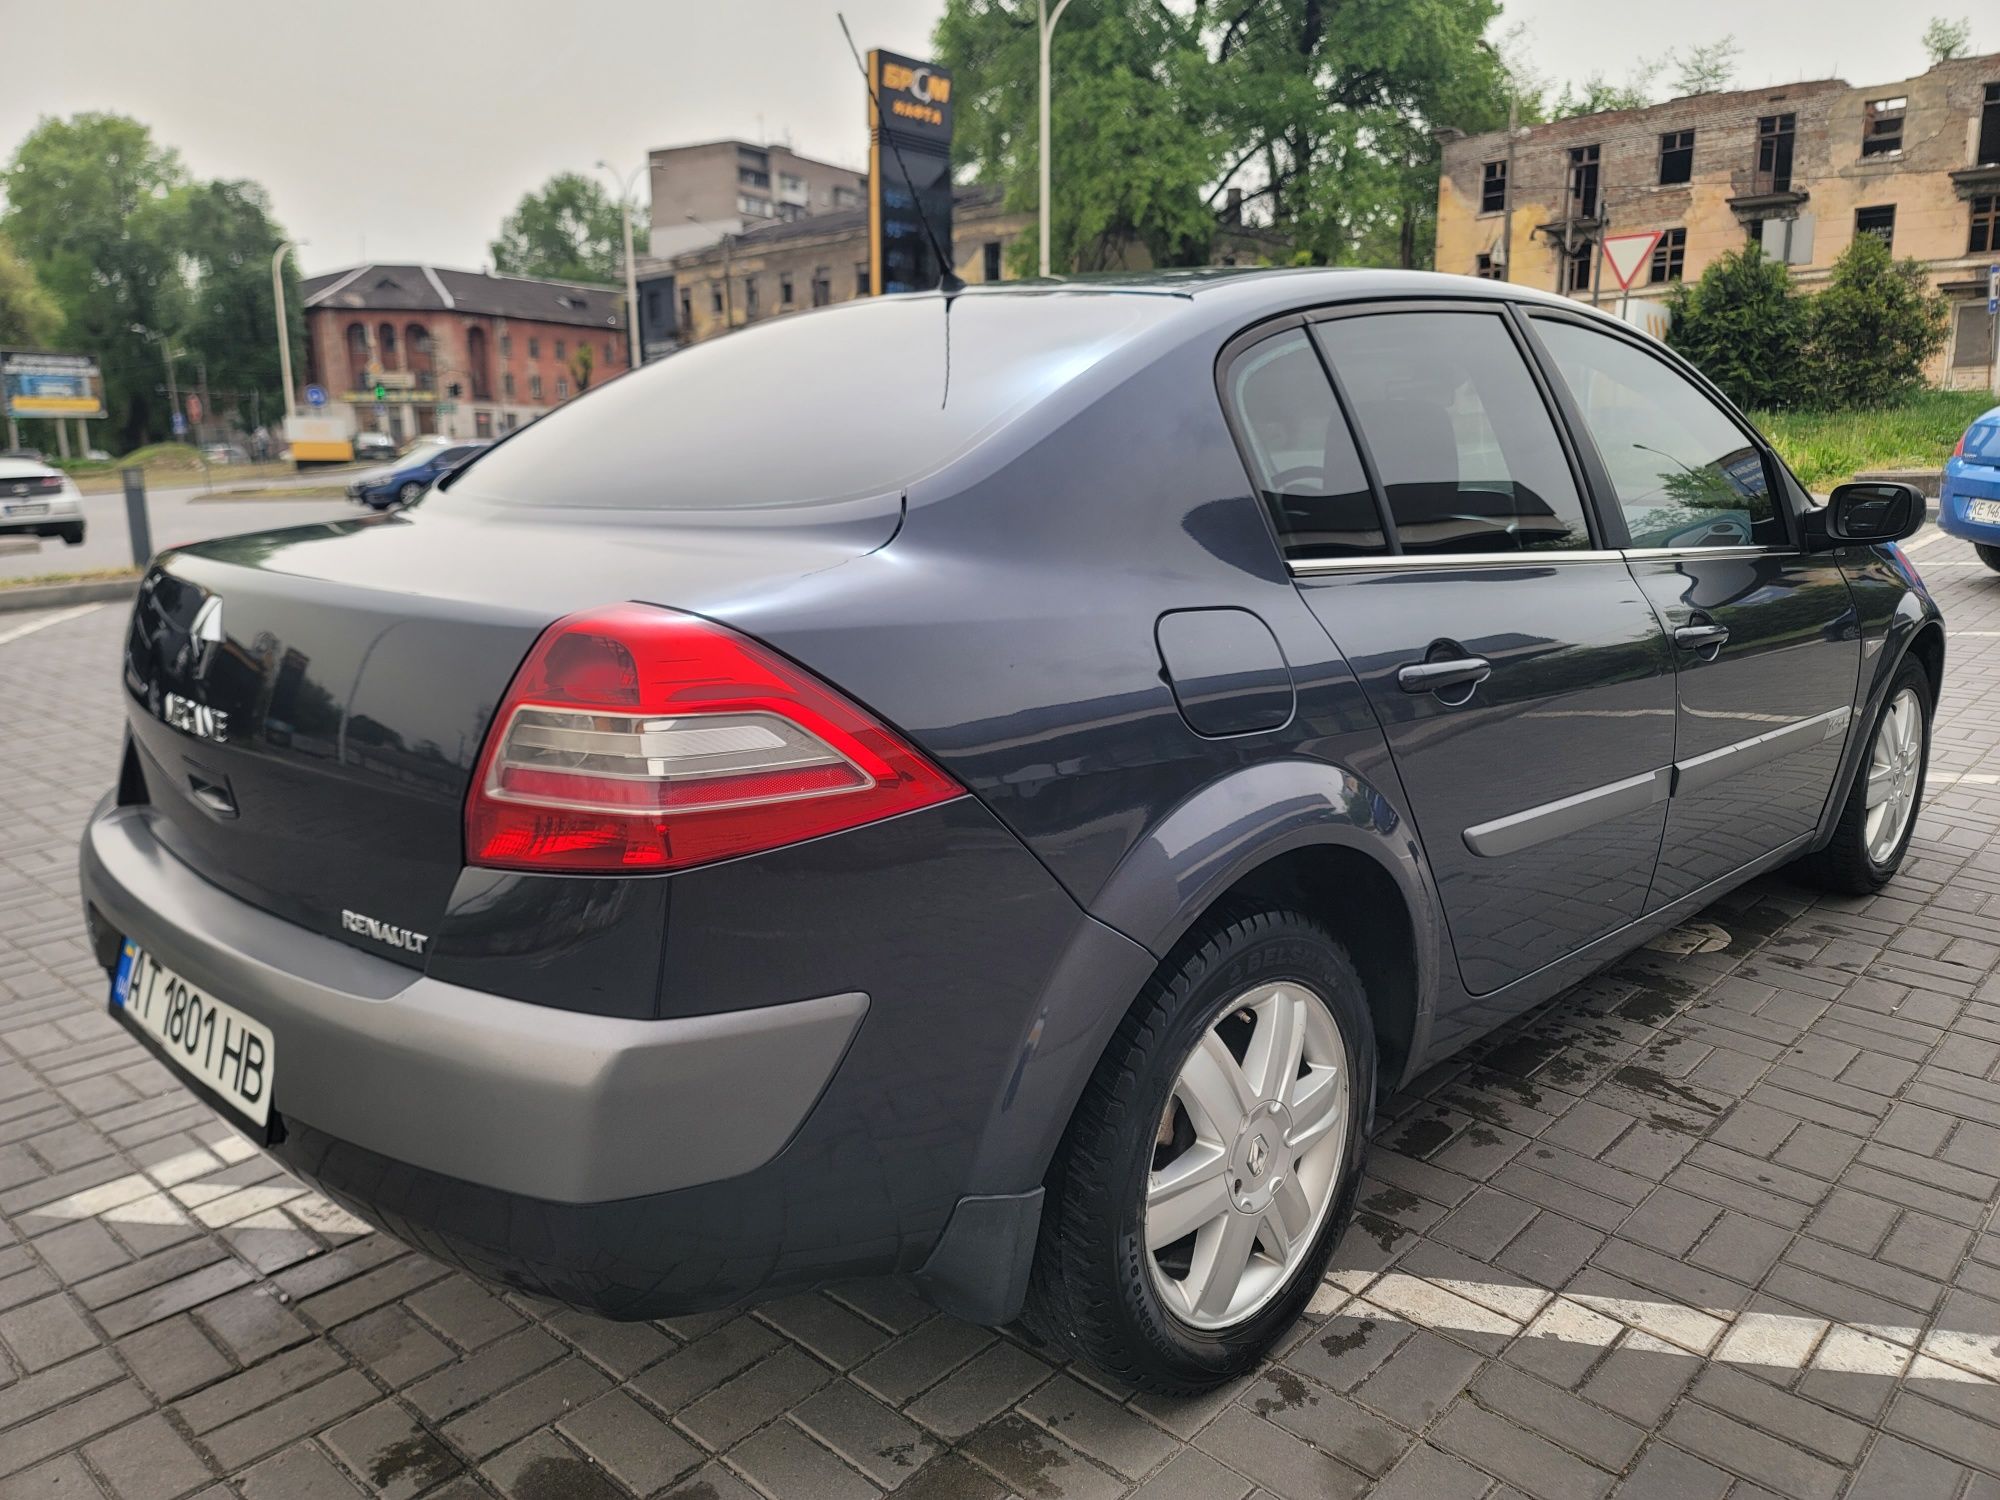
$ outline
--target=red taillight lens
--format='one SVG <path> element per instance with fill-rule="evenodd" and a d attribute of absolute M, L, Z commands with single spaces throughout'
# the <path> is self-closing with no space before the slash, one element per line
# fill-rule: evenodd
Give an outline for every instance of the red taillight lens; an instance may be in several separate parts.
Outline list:
<path fill-rule="evenodd" d="M 629 603 L 568 617 L 543 632 L 517 674 L 488 733 L 465 810 L 467 858 L 472 865 L 515 869 L 607 873 L 671 870 L 770 849 L 910 811 L 961 795 L 961 788 L 883 725 L 803 670 L 724 627 L 667 609 Z"/>
<path fill-rule="evenodd" d="M 1956 458 L 1964 457 L 1966 434 L 1962 432 L 1952 451 L 1951 457 Z"/>

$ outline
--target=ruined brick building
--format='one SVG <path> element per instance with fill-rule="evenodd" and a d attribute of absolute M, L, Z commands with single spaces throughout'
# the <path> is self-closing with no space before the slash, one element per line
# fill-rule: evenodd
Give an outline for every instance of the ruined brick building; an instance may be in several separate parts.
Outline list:
<path fill-rule="evenodd" d="M 1807 290 L 1822 282 L 1857 233 L 1879 234 L 1897 255 L 1918 258 L 1951 304 L 1950 337 L 1932 375 L 1953 386 L 1984 387 L 1992 378 L 1993 323 L 1986 310 L 1986 268 L 2000 261 L 2000 53 L 1943 62 L 1914 78 L 1858 88 L 1836 79 L 1691 96 L 1643 109 L 1606 112 L 1521 128 L 1510 144 L 1505 130 L 1447 140 L 1440 189 L 1435 266 L 1615 303 L 1619 290 L 1593 249 L 1600 235 L 1659 229 L 1663 237 L 1633 285 L 1634 301 L 1663 296 L 1671 282 L 1698 277 L 1711 259 L 1753 240 L 1792 265 L 1795 282 Z"/>

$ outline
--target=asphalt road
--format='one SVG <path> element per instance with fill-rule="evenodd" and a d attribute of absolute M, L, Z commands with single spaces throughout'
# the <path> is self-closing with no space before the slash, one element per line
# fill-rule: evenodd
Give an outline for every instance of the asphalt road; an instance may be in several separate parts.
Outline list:
<path fill-rule="evenodd" d="M 360 515 L 359 508 L 339 498 L 233 500 L 199 487 L 149 490 L 148 499 L 154 549 L 219 536 Z M 85 494 L 86 540 L 73 548 L 54 538 L 43 539 L 36 550 L 13 551 L 14 538 L 0 538 L 0 579 L 124 567 L 133 565 L 123 494 Z M 258 490 L 285 489 L 344 482 L 345 477 L 309 476 L 256 481 Z"/>

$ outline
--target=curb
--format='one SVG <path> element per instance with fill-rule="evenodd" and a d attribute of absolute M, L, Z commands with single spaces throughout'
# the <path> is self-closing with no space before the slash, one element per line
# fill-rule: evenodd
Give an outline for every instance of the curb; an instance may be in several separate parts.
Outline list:
<path fill-rule="evenodd" d="M 140 577 L 135 573 L 131 578 L 95 580 L 70 583 L 0 589 L 0 613 L 57 607 L 126 598 L 133 594 Z"/>

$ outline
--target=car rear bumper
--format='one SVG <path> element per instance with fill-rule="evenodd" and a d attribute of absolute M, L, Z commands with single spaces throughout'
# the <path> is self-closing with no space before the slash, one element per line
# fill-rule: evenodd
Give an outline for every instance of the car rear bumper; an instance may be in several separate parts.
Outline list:
<path fill-rule="evenodd" d="M 273 1031 L 276 1061 L 272 1104 L 289 1131 L 293 1122 L 421 1169 L 494 1191 L 557 1203 L 585 1203 L 662 1193 L 752 1171 L 782 1150 L 822 1092 L 867 1012 L 867 996 L 850 991 L 746 1010 L 658 1021 L 592 1016 L 516 1001 L 441 982 L 270 916 L 201 880 L 155 841 L 147 808 L 109 808 L 88 825 L 80 870 L 94 924 L 130 938 L 195 985 L 240 1007 Z"/>
<path fill-rule="evenodd" d="M 275 917 L 203 880 L 154 838 L 154 809 L 104 800 L 81 844 L 81 886 L 100 961 L 112 961 L 124 936 L 273 1031 L 272 1155 L 340 1203 L 405 1241 L 490 1279 L 622 1318 L 671 1316 L 838 1276 L 912 1272 L 949 1311 L 990 1323 L 1015 1316 L 1035 1238 L 1042 1174 L 1070 1107 L 1112 1026 L 1155 962 L 1147 951 L 1084 915 L 1036 861 L 970 797 L 775 853 L 673 876 L 664 983 L 695 1008 L 644 1020 L 560 1009 L 442 980 Z"/>
<path fill-rule="evenodd" d="M 1954 459 L 1947 467 L 1941 487 L 1938 514 L 1939 528 L 1952 536 L 1986 545 L 2000 546 L 2000 523 L 1974 521 L 1966 513 L 1974 501 L 1987 500 L 2000 503 L 2000 469 L 1969 466 Z"/>

